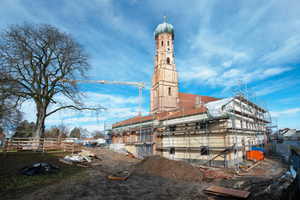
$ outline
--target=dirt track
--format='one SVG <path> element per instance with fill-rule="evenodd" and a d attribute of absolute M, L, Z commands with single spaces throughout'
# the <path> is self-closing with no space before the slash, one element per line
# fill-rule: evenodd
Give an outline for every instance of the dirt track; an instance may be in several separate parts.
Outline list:
<path fill-rule="evenodd" d="M 212 185 L 251 191 L 251 193 L 248 199 L 278 199 L 282 193 L 274 188 L 269 191 L 263 191 L 268 187 L 287 171 L 288 165 L 284 165 L 273 156 L 265 160 L 268 162 L 263 162 L 251 172 L 257 174 L 257 177 L 239 177 L 233 174 L 228 173 L 235 178 L 232 180 L 213 180 L 204 178 L 197 181 L 187 181 L 177 177 L 182 175 L 172 173 L 179 166 L 187 165 L 191 164 L 178 162 L 178 165 L 174 163 L 170 165 L 168 175 L 165 179 L 163 176 L 148 174 L 152 173 L 156 174 L 165 169 L 163 165 L 157 166 L 155 170 L 149 168 L 149 162 L 147 165 L 147 160 L 142 162 L 140 160 L 128 157 L 123 154 L 104 149 L 89 149 L 99 156 L 102 160 L 103 165 L 98 166 L 94 166 L 72 179 L 64 180 L 59 183 L 32 193 L 22 199 L 209 199 L 232 199 L 206 194 L 202 191 Z M 113 180 L 108 180 L 107 176 L 120 170 L 135 170 L 135 173 L 125 181 Z M 157 161 L 162 162 L 167 159 L 153 158 Z M 200 171 L 199 177 L 204 175 L 198 168 L 193 168 Z M 229 170 L 223 170 L 226 174 Z M 274 170 L 269 171 L 273 166 Z M 143 172 L 148 171 L 149 173 Z"/>

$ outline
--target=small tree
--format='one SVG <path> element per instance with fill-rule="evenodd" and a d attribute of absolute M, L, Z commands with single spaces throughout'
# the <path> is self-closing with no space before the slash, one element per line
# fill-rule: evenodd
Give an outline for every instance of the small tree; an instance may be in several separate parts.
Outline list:
<path fill-rule="evenodd" d="M 15 133 L 14 133 L 13 137 L 17 137 L 21 138 L 26 137 L 24 138 L 28 137 L 32 137 L 35 131 L 35 123 L 33 122 L 30 123 L 26 120 L 24 120 L 24 121 L 20 123 L 20 124 L 16 129 Z"/>
<path fill-rule="evenodd" d="M 68 127 L 63 124 L 63 121 L 59 126 L 58 128 L 60 132 L 60 138 L 67 138 L 70 132 L 69 131 Z"/>
<path fill-rule="evenodd" d="M 70 138 L 78 138 L 79 139 L 81 135 L 80 129 L 75 127 L 71 132 L 70 134 Z"/>
<path fill-rule="evenodd" d="M 83 99 L 84 95 L 78 89 L 75 82 L 64 80 L 83 79 L 87 79 L 87 73 L 90 69 L 90 57 L 79 43 L 75 41 L 73 36 L 58 29 L 48 24 L 31 24 L 25 23 L 21 25 L 12 25 L 8 26 L 8 30 L 3 30 L 0 36 L 0 69 L 1 71 L 0 82 L 7 87 L 1 87 L 1 94 L 6 94 L 14 101 L 14 105 L 21 105 L 24 101 L 31 100 L 35 102 L 37 114 L 36 127 L 34 137 L 38 138 L 43 136 L 45 127 L 45 118 L 63 109 L 72 109 L 76 111 L 89 110 L 94 111 L 98 114 L 103 108 L 99 105 L 92 107 L 85 106 Z M 6 98 L 5 95 L 0 95 L 0 102 Z M 66 99 L 56 98 L 58 95 L 63 95 Z M 67 99 L 71 102 L 65 103 Z M 52 104 L 52 110 L 49 109 Z"/>

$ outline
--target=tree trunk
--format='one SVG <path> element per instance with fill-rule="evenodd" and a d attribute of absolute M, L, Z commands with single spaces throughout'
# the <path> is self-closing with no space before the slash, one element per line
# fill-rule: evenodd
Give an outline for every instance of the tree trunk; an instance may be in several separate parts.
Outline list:
<path fill-rule="evenodd" d="M 42 107 L 38 108 L 37 120 L 36 124 L 36 128 L 34 136 L 34 138 L 39 138 L 43 137 L 45 128 L 45 124 L 44 126 L 46 115 L 46 106 L 40 106 Z"/>

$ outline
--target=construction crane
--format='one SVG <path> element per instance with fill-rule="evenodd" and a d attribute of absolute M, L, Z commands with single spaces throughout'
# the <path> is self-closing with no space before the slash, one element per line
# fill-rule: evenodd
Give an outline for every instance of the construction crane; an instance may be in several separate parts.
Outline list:
<path fill-rule="evenodd" d="M 126 82 L 114 81 L 96 80 L 78 80 L 68 79 L 64 79 L 60 82 L 66 82 L 83 83 L 88 83 L 105 84 L 113 84 L 130 85 L 138 85 L 139 87 L 139 110 L 138 115 L 142 115 L 141 109 L 142 103 L 142 88 L 144 88 L 146 84 L 150 84 L 149 83 L 141 82 Z"/>

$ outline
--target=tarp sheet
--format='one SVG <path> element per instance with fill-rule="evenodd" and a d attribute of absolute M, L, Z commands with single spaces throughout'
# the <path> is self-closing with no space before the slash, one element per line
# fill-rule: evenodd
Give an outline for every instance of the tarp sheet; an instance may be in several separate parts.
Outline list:
<path fill-rule="evenodd" d="M 29 165 L 22 168 L 19 172 L 21 174 L 25 174 L 29 176 L 31 176 L 39 174 L 46 174 L 55 173 L 59 171 L 60 169 L 59 167 L 51 163 L 48 164 L 44 163 L 40 163 L 33 165 Z"/>
<path fill-rule="evenodd" d="M 213 117 L 221 117 L 223 115 L 222 108 L 225 105 L 229 103 L 232 99 L 232 98 L 228 99 L 225 99 L 209 102 L 205 105 L 208 110 L 209 115 Z"/>

